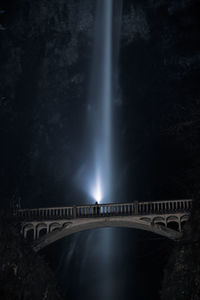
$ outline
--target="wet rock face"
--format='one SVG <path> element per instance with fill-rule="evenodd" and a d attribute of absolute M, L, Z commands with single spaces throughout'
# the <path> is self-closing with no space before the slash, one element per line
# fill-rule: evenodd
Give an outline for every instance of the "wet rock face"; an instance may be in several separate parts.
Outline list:
<path fill-rule="evenodd" d="M 56 2 L 40 1 L 36 3 L 29 1 L 20 1 L 15 4 L 5 5 L 5 12 L 2 12 L 2 20 L 5 30 L 0 30 L 1 38 L 1 125 L 5 148 L 1 150 L 6 162 L 2 169 L 2 173 L 5 183 L 2 187 L 2 194 L 10 194 L 8 185 L 12 184 L 14 190 L 18 189 L 29 199 L 25 205 L 29 204 L 33 198 L 42 198 L 41 194 L 49 189 L 49 182 L 56 186 L 55 180 L 60 188 L 66 185 L 66 180 L 73 176 L 72 156 L 76 161 L 77 155 L 74 150 L 80 146 L 81 132 L 80 128 L 86 108 L 85 99 L 87 92 L 87 63 L 84 69 L 83 62 L 88 60 L 90 56 L 93 35 L 94 17 L 94 1 L 68 1 Z M 43 179 L 47 174 L 48 180 Z M 7 168 L 6 163 L 11 165 Z"/>
<path fill-rule="evenodd" d="M 84 131 L 85 120 L 88 112 L 87 101 L 95 16 L 95 1 L 67 1 L 51 2 L 42 0 L 37 3 L 26 0 L 6 2 L 0 15 L 3 29 L 0 30 L 1 42 L 0 102 L 1 108 L 1 134 L 5 145 L 0 149 L 3 160 L 1 171 L 1 194 L 5 196 L 12 194 L 18 194 L 23 198 L 24 206 L 34 205 L 54 205 L 55 201 L 64 202 L 68 193 L 68 200 L 73 202 L 79 195 L 74 183 L 78 170 L 84 167 L 84 145 L 87 135 Z M 121 46 L 120 67 L 121 73 L 119 98 L 115 101 L 118 118 L 117 140 L 123 145 L 122 157 L 129 157 L 128 163 L 122 162 L 122 171 L 121 186 L 126 182 L 125 191 L 130 189 L 129 178 L 139 187 L 137 193 L 149 191 L 141 197 L 154 197 L 151 172 L 153 163 L 156 173 L 161 172 L 154 158 L 155 148 L 165 147 L 168 154 L 173 149 L 167 149 L 168 145 L 176 144 L 176 149 L 185 155 L 189 153 L 191 130 L 197 137 L 197 132 L 192 129 L 198 118 L 194 113 L 199 105 L 196 88 L 199 69 L 199 56 L 196 48 L 198 37 L 198 12 L 197 1 L 157 1 L 134 1 L 128 0 L 123 2 L 123 11 L 121 31 Z M 144 189 L 138 182 L 143 182 L 142 160 L 147 174 L 145 185 L 149 185 Z M 171 165 L 169 180 L 173 190 L 177 185 L 173 177 L 174 171 Z M 178 136 L 174 137 L 174 133 L 183 130 L 188 142 Z M 170 190 L 168 186 L 163 188 L 163 184 L 155 182 L 164 193 Z M 166 154 L 164 149 L 159 149 L 160 161 Z M 166 131 L 172 133 L 171 140 L 165 138 Z M 134 175 L 136 169 L 141 170 L 141 174 Z M 141 153 L 146 157 L 150 155 L 147 163 Z M 167 198 L 159 193 L 158 198 Z M 167 166 L 162 167 L 165 175 Z M 181 186 L 176 194 L 181 194 Z M 143 150 L 148 148 L 149 155 Z M 163 174 L 162 181 L 167 180 Z M 165 133 L 161 137 L 160 132 Z"/>
<path fill-rule="evenodd" d="M 177 300 L 182 300 L 191 299 L 196 300 L 200 299 L 200 260 L 199 256 L 200 246 L 200 233 L 199 235 L 200 223 L 199 219 L 200 211 L 200 198 L 198 192 L 194 198 L 195 202 L 193 211 L 190 223 L 186 224 L 185 229 L 184 235 L 184 239 L 173 250 L 168 263 L 165 269 L 164 276 L 161 293 L 161 299 L 164 300 L 168 299 Z"/>
<path fill-rule="evenodd" d="M 199 93 L 198 82 L 200 66 L 198 50 L 199 38 L 199 8 L 198 1 L 189 1 L 134 1 L 124 1 L 124 22 L 122 26 L 122 42 L 120 63 L 121 67 L 121 85 L 122 95 L 120 108 L 123 119 L 119 127 L 123 129 L 118 137 L 124 146 L 125 157 L 137 157 L 136 161 L 125 166 L 123 171 L 129 174 L 124 181 L 128 182 L 128 176 L 131 180 L 130 185 L 134 183 L 138 188 L 137 195 L 145 199 L 155 197 L 161 198 L 172 197 L 185 197 L 188 193 L 192 194 L 194 181 L 198 181 L 199 171 L 195 167 L 195 173 L 191 174 L 189 165 L 195 165 L 193 158 L 197 161 L 199 145 L 198 136 Z M 146 186 L 146 192 L 141 196 L 141 183 Z M 141 175 L 137 173 L 137 179 L 134 174 L 136 169 L 141 171 Z M 126 39 L 126 32 L 129 32 L 129 39 Z M 160 174 L 161 181 L 157 178 L 156 174 Z M 173 164 L 171 160 L 176 160 L 178 164 Z M 144 172 L 146 177 L 144 180 Z"/>
<path fill-rule="evenodd" d="M 133 169 L 138 169 L 145 165 L 145 175 L 154 177 L 154 169 L 156 174 L 155 181 L 151 181 L 151 186 L 146 187 L 151 196 L 163 198 L 170 197 L 192 197 L 195 201 L 195 206 L 191 218 L 191 223 L 186 226 L 184 239 L 178 246 L 173 249 L 168 263 L 164 272 L 164 278 L 160 295 L 161 300 L 171 299 L 175 300 L 200 299 L 199 282 L 199 269 L 200 263 L 198 254 L 200 250 L 199 236 L 199 218 L 200 212 L 199 205 L 200 201 L 199 196 L 200 184 L 199 186 L 200 164 L 199 154 L 200 150 L 199 131 L 199 121 L 200 107 L 198 82 L 200 73 L 199 48 L 199 16 L 200 8 L 197 1 L 148 1 L 144 2 L 128 1 L 126 9 L 133 7 L 135 12 L 142 10 L 143 28 L 148 28 L 148 38 L 144 38 L 139 31 L 136 32 L 129 14 L 126 23 L 130 31 L 134 28 L 131 40 L 123 43 L 122 54 L 126 54 L 129 59 L 122 58 L 123 75 L 121 75 L 124 93 L 128 90 L 134 89 L 135 93 L 126 92 L 127 97 L 123 97 L 122 106 L 131 109 L 134 101 L 135 116 L 133 111 L 124 122 L 124 133 L 122 140 L 124 144 L 132 145 L 131 154 L 145 151 L 144 149 L 148 144 L 148 155 L 151 156 L 150 151 L 156 152 L 155 159 L 151 167 L 150 175 L 148 175 L 148 161 L 144 160 L 147 154 L 143 154 L 143 159 L 133 165 Z M 139 130 L 137 135 L 132 134 L 133 125 Z M 144 170 L 139 180 L 134 181 L 139 184 L 143 180 Z M 141 85 L 140 75 L 146 84 Z M 132 66 L 127 74 L 128 67 L 132 61 Z M 155 113 L 151 108 L 155 104 Z M 145 140 L 141 140 L 141 135 L 145 136 Z M 146 142 L 148 137 L 152 144 Z M 167 167 L 163 162 L 165 156 Z M 140 69 L 142 65 L 146 72 Z M 140 50 L 142 57 L 137 54 Z M 128 80 L 131 76 L 135 80 Z M 160 168 L 156 162 L 160 161 Z M 137 100 L 132 99 L 133 94 Z M 152 191 L 154 185 L 156 192 Z M 162 179 L 158 180 L 158 174 Z M 145 198 L 150 196 L 146 193 Z M 130 57 L 135 55 L 136 59 Z M 134 173 L 131 178 L 133 182 Z M 157 55 L 156 60 L 153 54 Z"/>

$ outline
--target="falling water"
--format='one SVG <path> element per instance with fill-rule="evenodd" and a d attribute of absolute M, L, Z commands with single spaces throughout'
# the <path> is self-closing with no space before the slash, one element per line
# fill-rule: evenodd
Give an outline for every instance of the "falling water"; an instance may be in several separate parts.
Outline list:
<path fill-rule="evenodd" d="M 94 49 L 92 57 L 92 63 L 89 95 L 88 102 L 88 110 L 86 131 L 87 133 L 86 144 L 87 154 L 77 176 L 78 184 L 92 197 L 93 201 L 111 202 L 115 200 L 113 196 L 114 168 L 116 165 L 116 160 L 112 158 L 117 156 L 114 145 L 114 127 L 113 108 L 118 88 L 118 64 L 120 33 L 121 16 L 122 12 L 122 0 L 96 0 L 97 7 L 96 12 L 94 36 Z M 115 282 L 115 268 L 117 264 L 116 259 L 113 254 L 116 246 L 121 244 L 120 235 L 112 228 L 105 228 L 82 233 L 75 236 L 70 245 L 66 246 L 68 251 L 64 250 L 63 257 L 57 269 L 57 274 L 62 274 L 62 279 L 65 287 L 70 294 L 70 286 L 74 284 L 78 289 L 74 288 L 75 298 L 79 299 L 81 294 L 81 299 L 112 300 L 122 299 L 118 289 L 118 282 Z M 73 267 L 73 273 L 69 270 Z M 75 279 L 71 274 L 75 274 Z"/>
<path fill-rule="evenodd" d="M 86 128 L 87 134 L 87 170 L 85 173 L 85 165 L 80 170 L 78 177 L 85 190 L 87 191 L 94 201 L 112 202 L 113 189 L 115 160 L 113 158 L 116 154 L 114 150 L 114 137 L 113 110 L 114 102 L 118 88 L 118 63 L 120 32 L 120 28 L 122 9 L 122 0 L 97 0 L 96 18 L 94 36 L 94 49 L 92 57 L 92 65 L 89 96 L 88 103 L 88 113 L 87 117 L 89 126 Z M 77 238 L 75 239 L 74 244 L 70 253 L 74 251 L 74 246 L 83 249 L 77 274 L 76 279 L 80 285 L 84 283 L 84 292 L 83 299 L 110 300 L 119 299 L 119 295 L 116 294 L 116 287 L 119 283 L 114 283 L 114 273 L 116 261 L 112 259 L 115 245 L 120 241 L 120 237 L 116 234 L 115 229 L 108 228 L 91 231 L 84 233 L 84 242 Z M 94 284 L 90 284 L 94 279 Z M 69 261 L 67 254 L 67 261 Z"/>
<path fill-rule="evenodd" d="M 97 11 L 95 33 L 95 42 L 93 60 L 93 66 L 90 91 L 90 104 L 92 108 L 90 112 L 90 125 L 92 128 L 93 160 L 94 159 L 92 174 L 92 180 L 89 188 L 91 195 L 95 200 L 100 201 L 107 198 L 111 195 L 111 177 L 112 163 L 111 159 L 112 129 L 112 26 L 113 4 L 113 0 L 99 0 L 97 4 Z"/>
<path fill-rule="evenodd" d="M 95 41 L 93 59 L 93 63 L 91 80 L 89 105 L 90 109 L 89 112 L 90 126 L 92 129 L 91 133 L 93 157 L 92 173 L 91 176 L 92 179 L 89 184 L 89 190 L 92 197 L 97 201 L 112 202 L 112 197 L 113 165 L 112 159 L 113 155 L 113 144 L 112 135 L 113 128 L 112 123 L 113 90 L 113 86 L 116 82 L 116 75 L 113 77 L 113 70 L 116 70 L 116 57 L 118 57 L 119 41 L 119 29 L 122 1 L 120 0 L 97 0 L 97 8 L 95 32 Z M 115 12 L 115 21 L 118 14 L 118 22 L 114 22 L 113 13 Z M 115 45 L 115 49 L 113 49 L 113 45 Z"/>
<path fill-rule="evenodd" d="M 96 201 L 111 202 L 116 199 L 111 198 L 113 194 L 114 168 L 114 140 L 113 107 L 117 89 L 118 81 L 118 62 L 119 50 L 120 30 L 122 7 L 122 0 L 97 0 L 96 22 L 95 31 L 95 40 L 93 57 L 89 103 L 89 120 L 91 131 L 91 147 L 93 160 L 90 166 L 91 168 L 89 187 L 90 194 Z M 119 239 L 114 229 L 102 229 L 95 232 L 95 236 L 94 234 L 89 243 L 98 245 L 98 250 L 101 254 L 100 261 L 95 263 L 96 272 L 98 272 L 98 279 L 99 285 L 96 291 L 96 299 L 103 299 L 108 300 L 117 299 L 113 287 L 112 280 L 112 276 L 114 268 L 112 259 L 113 247 L 116 243 L 116 239 Z M 89 245 L 86 246 L 90 255 L 94 255 L 89 249 Z M 98 257 L 98 251 L 95 255 Z"/>

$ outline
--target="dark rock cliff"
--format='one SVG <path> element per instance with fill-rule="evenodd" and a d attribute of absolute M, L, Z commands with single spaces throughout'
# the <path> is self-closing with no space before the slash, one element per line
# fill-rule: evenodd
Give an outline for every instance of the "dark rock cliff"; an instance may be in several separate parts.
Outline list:
<path fill-rule="evenodd" d="M 200 200 L 199 194 L 198 196 L 194 197 L 195 202 L 191 219 L 190 223 L 186 225 L 183 239 L 179 243 L 173 250 L 168 263 L 165 269 L 163 282 L 162 286 L 161 297 L 162 300 L 172 299 L 173 300 L 196 300 L 200 299 L 200 255 L 199 257 L 200 249 L 200 204 L 199 206 Z"/>
<path fill-rule="evenodd" d="M 57 286 L 55 278 L 51 270 L 48 266 L 46 262 L 27 245 L 23 242 L 16 224 L 7 211 L 1 211 L 0 216 L 0 294 L 2 300 L 22 300 L 20 299 L 29 300 L 61 300 L 60 292 Z"/>
<path fill-rule="evenodd" d="M 121 171 L 119 183 L 122 187 L 121 196 L 128 199 L 159 199 L 187 197 L 196 199 L 190 225 L 185 230 L 185 238 L 174 249 L 165 271 L 161 300 L 198 300 L 200 281 L 199 243 L 200 217 L 199 199 L 200 155 L 200 109 L 199 86 L 200 64 L 199 46 L 200 10 L 199 1 L 191 0 L 170 1 L 166 0 L 126 0 L 124 4 L 122 23 L 120 66 L 120 95 L 115 104 L 117 112 L 120 117 L 118 121 L 118 141 L 122 148 Z M 77 171 L 82 164 L 82 145 L 85 134 L 83 130 L 87 108 L 86 100 L 87 96 L 91 53 L 93 41 L 94 9 L 94 1 L 86 0 L 51 1 L 47 0 L 33 1 L 27 0 L 13 1 L 5 1 L 0 8 L 0 129 L 1 139 L 0 156 L 1 160 L 0 179 L 1 206 L 10 206 L 10 199 L 21 199 L 24 206 L 42 206 L 66 203 L 66 192 L 68 203 L 75 202 L 79 195 L 72 183 Z M 55 290 L 55 281 L 42 260 L 21 242 L 14 228 L 2 216 L 1 221 L 0 266 L 1 294 L 10 299 L 21 299 L 21 294 L 26 299 L 60 299 Z M 133 185 L 135 195 L 131 194 Z"/>

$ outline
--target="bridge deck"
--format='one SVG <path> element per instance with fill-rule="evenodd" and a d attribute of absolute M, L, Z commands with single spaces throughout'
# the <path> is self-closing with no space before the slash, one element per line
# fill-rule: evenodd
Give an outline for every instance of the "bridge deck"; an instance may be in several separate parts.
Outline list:
<path fill-rule="evenodd" d="M 18 209 L 14 211 L 15 216 L 25 219 L 60 219 L 83 218 L 114 216 L 141 215 L 158 214 L 164 214 L 169 213 L 171 214 L 179 212 L 190 211 L 192 207 L 192 199 L 184 199 L 182 200 L 154 201 L 155 202 L 143 202 L 121 203 L 97 204 L 84 205 L 78 206 L 54 207 L 45 208 L 25 209 Z"/>

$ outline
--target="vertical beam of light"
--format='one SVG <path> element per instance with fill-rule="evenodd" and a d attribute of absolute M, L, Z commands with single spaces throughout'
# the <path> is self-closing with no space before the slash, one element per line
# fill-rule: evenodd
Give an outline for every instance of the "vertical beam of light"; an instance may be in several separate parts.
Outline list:
<path fill-rule="evenodd" d="M 90 120 L 92 147 L 94 161 L 91 167 L 93 167 L 90 186 L 89 190 L 92 197 L 99 202 L 112 202 L 113 183 L 113 163 L 112 159 L 113 155 L 113 120 L 112 116 L 113 112 L 112 108 L 114 95 L 118 84 L 118 60 L 119 52 L 120 30 L 122 7 L 122 0 L 97 0 L 97 8 L 95 32 L 95 39 L 92 71 L 90 93 L 90 106 L 91 108 L 89 118 Z M 101 262 L 94 265 L 98 273 L 99 283 L 96 292 L 96 299 L 112 300 L 117 298 L 112 280 L 112 276 L 114 268 L 112 259 L 114 250 L 112 246 L 116 244 L 116 233 L 114 229 L 101 229 L 100 231 L 96 231 L 90 242 L 93 244 L 98 245 L 98 249 L 101 253 Z M 88 250 L 89 252 L 89 245 L 87 245 Z"/>
<path fill-rule="evenodd" d="M 112 26 L 113 4 L 113 0 L 99 0 L 97 4 L 97 10 L 95 34 L 95 42 L 93 60 L 92 80 L 91 81 L 90 100 L 92 108 L 91 125 L 93 127 L 92 134 L 92 138 L 94 146 L 94 170 L 92 170 L 92 180 L 89 187 L 92 197 L 99 202 L 102 200 L 110 199 L 111 195 L 111 188 L 112 158 L 111 154 L 112 142 Z"/>
<path fill-rule="evenodd" d="M 122 12 L 122 0 L 96 0 L 97 5 L 94 35 L 94 49 L 92 57 L 92 68 L 91 73 L 87 117 L 88 123 L 86 144 L 87 156 L 87 170 L 83 167 L 78 175 L 79 183 L 94 200 L 100 202 L 113 202 L 112 196 L 113 192 L 113 183 L 114 179 L 113 172 L 113 158 L 114 154 L 113 139 L 113 100 L 118 87 L 118 64 L 120 33 L 121 16 Z M 86 282 L 82 291 L 84 299 L 109 300 L 114 300 L 119 299 L 119 295 L 116 291 L 116 283 L 113 276 L 115 271 L 116 260 L 114 248 L 121 243 L 121 239 L 115 229 L 111 228 L 103 228 L 94 231 L 86 232 L 81 240 L 81 236 L 76 236 L 68 254 L 65 256 L 65 266 L 69 271 L 71 256 L 76 254 L 74 250 L 78 248 L 82 249 L 78 256 L 73 256 L 81 262 L 77 269 L 75 264 L 76 284 L 81 288 L 81 283 Z"/>
<path fill-rule="evenodd" d="M 112 159 L 113 155 L 113 125 L 112 110 L 113 100 L 118 83 L 118 64 L 120 33 L 120 28 L 122 9 L 122 0 L 96 0 L 97 4 L 95 29 L 94 36 L 94 51 L 92 59 L 92 65 L 89 96 L 88 113 L 87 141 L 88 165 L 89 170 L 85 171 L 85 164 L 78 175 L 79 184 L 86 189 L 84 190 L 96 201 L 112 202 L 113 165 Z M 119 299 L 119 295 L 114 284 L 113 275 L 115 271 L 114 249 L 120 239 L 115 229 L 109 228 L 86 232 L 81 240 L 82 233 L 75 237 L 65 258 L 65 267 L 68 271 L 70 267 L 70 261 L 78 258 L 81 263 L 74 267 L 73 271 L 76 276 L 76 284 L 81 290 L 81 284 L 85 282 L 84 289 L 78 292 L 84 299 L 109 300 L 114 300 Z M 77 248 L 82 250 L 77 257 L 75 251 Z M 59 273 L 64 262 L 61 262 L 57 272 Z M 72 259 L 73 254 L 75 258 Z"/>

